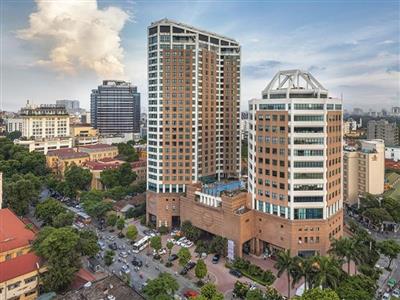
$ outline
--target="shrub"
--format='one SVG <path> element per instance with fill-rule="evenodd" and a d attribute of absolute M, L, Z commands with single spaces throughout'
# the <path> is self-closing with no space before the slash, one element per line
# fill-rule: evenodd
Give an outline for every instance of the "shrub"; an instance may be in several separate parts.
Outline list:
<path fill-rule="evenodd" d="M 169 230 L 168 227 L 167 227 L 163 225 L 158 228 L 158 232 L 162 235 L 163 235 L 167 234 Z"/>

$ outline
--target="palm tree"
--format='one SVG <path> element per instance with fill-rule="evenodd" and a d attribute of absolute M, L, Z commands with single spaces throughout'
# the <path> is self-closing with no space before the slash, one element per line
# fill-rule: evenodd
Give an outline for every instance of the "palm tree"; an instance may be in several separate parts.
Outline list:
<path fill-rule="evenodd" d="M 312 275 L 313 277 L 314 270 L 313 265 L 313 261 L 312 257 L 306 258 L 304 258 L 297 256 L 293 258 L 293 274 L 292 287 L 302 279 L 300 278 L 304 278 L 305 289 L 306 291 L 308 287 L 311 287 Z"/>
<path fill-rule="evenodd" d="M 331 242 L 331 247 L 329 251 L 332 254 L 339 258 L 347 260 L 346 261 L 348 269 L 347 273 L 350 275 L 350 264 L 353 257 L 355 261 L 359 259 L 358 254 L 360 254 L 355 251 L 355 245 L 354 240 L 351 239 L 346 237 L 341 237 L 338 239 L 333 239 Z"/>
<path fill-rule="evenodd" d="M 278 276 L 279 277 L 286 271 L 288 283 L 288 299 L 290 299 L 291 280 L 291 276 L 294 275 L 294 263 L 293 265 L 294 260 L 290 253 L 290 249 L 284 251 L 280 251 L 277 255 L 277 261 L 274 266 L 278 271 L 277 277 Z"/>
<path fill-rule="evenodd" d="M 343 271 L 341 268 L 341 262 L 334 257 L 326 256 L 315 256 L 312 264 L 313 270 L 314 268 L 315 273 L 313 277 L 313 283 L 314 287 L 322 286 L 322 288 L 328 288 L 335 289 L 339 282 Z"/>

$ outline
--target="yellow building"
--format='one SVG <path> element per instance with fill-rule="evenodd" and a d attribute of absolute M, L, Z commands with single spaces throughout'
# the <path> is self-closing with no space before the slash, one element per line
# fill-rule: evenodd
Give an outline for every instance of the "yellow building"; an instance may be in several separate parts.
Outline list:
<path fill-rule="evenodd" d="M 35 238 L 35 233 L 29 230 L 26 226 L 10 209 L 0 209 L 0 216 L 1 223 L 0 230 L 0 300 L 29 300 L 36 299 L 38 295 L 39 279 L 39 274 L 46 270 L 41 263 L 41 259 L 32 252 L 30 252 L 32 243 Z"/>
<path fill-rule="evenodd" d="M 381 195 L 384 191 L 384 184 L 385 162 L 384 156 L 385 148 L 383 140 L 366 140 L 361 142 L 361 148 L 357 150 L 352 148 L 345 149 L 344 154 L 343 162 L 344 176 L 343 180 L 344 194 L 344 201 L 350 205 L 357 203 L 359 197 L 367 193 L 375 195 Z"/>
<path fill-rule="evenodd" d="M 51 169 L 54 173 L 58 175 L 63 176 L 66 169 L 70 166 L 74 164 L 78 166 L 83 166 L 90 159 L 89 154 L 82 152 L 75 151 L 72 147 L 67 149 L 61 149 L 48 152 L 46 156 L 46 161 L 47 167 Z"/>
<path fill-rule="evenodd" d="M 74 124 L 70 125 L 70 136 L 73 137 L 74 141 L 74 145 L 79 146 L 91 145 L 99 143 L 98 142 L 98 131 L 89 124 Z"/>
<path fill-rule="evenodd" d="M 97 144 L 95 145 L 90 145 L 80 146 L 78 149 L 79 152 L 83 152 L 88 154 L 91 161 L 92 160 L 98 160 L 108 158 L 115 158 L 118 154 L 118 147 L 106 144 Z"/>

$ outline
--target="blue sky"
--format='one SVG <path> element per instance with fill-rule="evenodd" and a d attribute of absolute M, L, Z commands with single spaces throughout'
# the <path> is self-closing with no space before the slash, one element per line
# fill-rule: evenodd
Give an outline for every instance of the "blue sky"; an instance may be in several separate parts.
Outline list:
<path fill-rule="evenodd" d="M 89 108 L 90 91 L 98 85 L 102 79 L 117 78 L 127 79 L 137 85 L 142 93 L 142 108 L 147 107 L 146 74 L 146 28 L 152 22 L 165 17 L 234 38 L 242 44 L 242 84 L 241 107 L 245 111 L 249 99 L 259 97 L 263 89 L 278 70 L 298 68 L 308 70 L 335 96 L 343 95 L 346 108 L 360 107 L 374 110 L 400 105 L 400 5 L 398 1 L 168 1 L 97 1 L 93 0 L 77 1 L 15 1 L 2 0 L 1 5 L 2 38 L 1 43 L 1 97 L 3 109 L 16 111 L 29 99 L 37 103 L 53 103 L 57 99 L 79 99 L 82 107 Z M 59 24 L 55 17 L 67 16 L 71 25 Z M 39 10 L 39 22 L 30 24 L 30 15 Z M 90 22 L 101 23 L 100 28 L 93 29 Z"/>

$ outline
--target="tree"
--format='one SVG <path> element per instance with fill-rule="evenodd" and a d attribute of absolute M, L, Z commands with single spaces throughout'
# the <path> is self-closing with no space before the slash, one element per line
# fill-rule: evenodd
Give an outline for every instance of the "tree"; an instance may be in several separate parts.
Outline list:
<path fill-rule="evenodd" d="M 234 298 L 238 298 L 242 299 L 245 298 L 248 291 L 249 291 L 249 287 L 246 283 L 240 282 L 242 281 L 237 280 L 234 285 L 233 294 L 236 297 Z"/>
<path fill-rule="evenodd" d="M 45 259 L 48 270 L 44 275 L 43 279 L 46 289 L 59 292 L 68 288 L 80 266 L 81 256 L 86 255 L 91 256 L 95 254 L 99 251 L 97 244 L 97 238 L 93 232 L 85 231 L 78 233 L 78 231 L 70 227 L 55 228 L 51 227 L 44 227 L 39 233 L 33 245 L 33 249 L 37 254 Z"/>
<path fill-rule="evenodd" d="M 353 300 L 357 300 L 361 299 L 366 300 L 370 300 L 374 299 L 376 288 L 377 288 L 376 283 L 374 280 L 367 276 L 361 275 L 356 275 L 352 276 L 347 276 L 345 280 L 341 281 L 340 285 L 337 287 L 336 291 L 340 299 Z"/>
<path fill-rule="evenodd" d="M 215 285 L 211 283 L 206 283 L 201 289 L 200 297 L 201 296 L 205 298 L 203 299 L 214 300 L 222 300 L 224 299 L 223 294 L 218 292 Z M 181 249 L 185 249 L 187 248 L 183 248 Z"/>
<path fill-rule="evenodd" d="M 174 244 L 170 241 L 168 241 L 166 245 L 167 248 L 169 252 L 169 258 L 171 256 L 171 252 L 173 247 L 174 247 Z"/>
<path fill-rule="evenodd" d="M 303 258 L 297 256 L 293 258 L 293 279 L 292 286 L 294 287 L 295 284 L 299 282 L 302 278 L 304 278 L 305 286 L 305 290 L 308 290 L 307 289 L 310 284 L 313 274 L 313 265 L 312 267 L 313 262 L 311 258 Z"/>
<path fill-rule="evenodd" d="M 127 228 L 126 233 L 126 237 L 131 240 L 132 240 L 132 241 L 136 239 L 138 234 L 138 230 L 137 230 L 136 226 L 132 225 L 129 225 Z"/>
<path fill-rule="evenodd" d="M 183 247 L 178 251 L 177 255 L 179 259 L 179 264 L 183 267 L 190 261 L 191 257 L 190 251 L 186 248 L 183 248 Z"/>
<path fill-rule="evenodd" d="M 380 251 L 382 255 L 386 256 L 389 260 L 389 265 L 388 263 L 387 269 L 390 269 L 390 267 L 392 263 L 393 260 L 397 258 L 400 252 L 400 244 L 395 241 L 396 240 L 390 239 L 388 240 L 384 240 L 380 242 L 379 243 L 379 251 Z"/>
<path fill-rule="evenodd" d="M 338 239 L 333 239 L 331 242 L 331 247 L 329 251 L 329 253 L 333 254 L 337 257 L 342 259 L 346 259 L 348 270 L 347 272 L 349 276 L 350 274 L 350 267 L 351 261 L 354 257 L 355 261 L 357 258 L 357 254 L 355 251 L 354 243 L 353 240 L 347 237 L 341 237 Z"/>
<path fill-rule="evenodd" d="M 128 163 L 123 163 L 121 166 L 116 169 L 111 169 L 105 170 L 101 172 L 100 179 L 103 184 L 107 189 L 111 189 L 117 187 L 127 187 L 135 180 L 137 176 L 136 173 L 132 172 L 132 168 L 130 164 Z"/>
<path fill-rule="evenodd" d="M 277 276 L 280 277 L 285 271 L 287 275 L 288 285 L 288 299 L 290 299 L 291 279 L 291 275 L 293 268 L 293 259 L 290 253 L 290 249 L 285 251 L 280 251 L 277 256 L 277 260 L 275 264 L 275 268 L 279 271 L 278 272 Z"/>
<path fill-rule="evenodd" d="M 197 262 L 195 269 L 195 274 L 198 279 L 199 279 L 199 282 L 201 282 L 203 278 L 207 275 L 207 267 L 204 261 L 205 260 L 199 259 Z"/>
<path fill-rule="evenodd" d="M 75 218 L 75 214 L 69 211 L 65 211 L 65 212 L 60 213 L 54 217 L 53 217 L 52 221 L 52 225 L 56 228 L 58 228 L 72 225 Z"/>
<path fill-rule="evenodd" d="M 35 211 L 35 215 L 46 225 L 53 225 L 53 219 L 60 214 L 65 212 L 65 209 L 61 203 L 53 198 L 48 198 L 42 202 L 37 205 Z"/>
<path fill-rule="evenodd" d="M 363 212 L 363 216 L 369 219 L 374 225 L 379 226 L 381 225 L 383 221 L 393 221 L 393 219 L 391 215 L 383 208 L 382 207 L 378 207 L 376 208 L 371 208 L 367 209 Z"/>
<path fill-rule="evenodd" d="M 14 174 L 12 177 L 4 181 L 4 197 L 6 205 L 12 209 L 17 215 L 21 216 L 25 215 L 28 211 L 29 205 L 36 203 L 39 196 L 39 191 L 41 186 L 40 179 L 32 174 L 28 174 L 24 175 Z M 1 166 L 1 160 L 0 163 Z"/>
<path fill-rule="evenodd" d="M 20 131 L 11 131 L 13 132 L 9 132 L 6 137 L 10 140 L 13 141 L 16 139 L 18 139 L 22 136 L 22 132 Z"/>
<path fill-rule="evenodd" d="M 161 237 L 159 236 L 155 236 L 151 238 L 150 242 L 150 246 L 158 253 L 158 252 L 162 247 Z"/>
<path fill-rule="evenodd" d="M 119 217 L 115 214 L 109 214 L 107 217 L 106 222 L 107 226 L 112 226 L 112 227 L 116 225 L 118 218 Z"/>
<path fill-rule="evenodd" d="M 39 237 L 34 244 L 34 249 L 36 253 L 47 261 L 48 271 L 43 276 L 44 286 L 49 290 L 61 291 L 66 289 L 72 281 L 75 274 L 78 270 L 80 266 L 80 259 L 78 251 L 79 236 L 72 228 L 64 227 L 63 228 L 55 229 L 54 228 L 40 232 Z"/>
<path fill-rule="evenodd" d="M 116 223 L 117 229 L 121 231 L 122 231 L 125 226 L 125 220 L 122 216 L 120 219 L 119 217 Z"/>
<path fill-rule="evenodd" d="M 149 280 L 147 285 L 144 287 L 143 291 L 146 296 L 146 299 L 152 300 L 165 299 L 173 299 L 174 294 L 179 288 L 178 283 L 174 277 L 167 273 L 162 273 L 155 279 Z M 167 296 L 166 298 L 163 296 Z"/>
<path fill-rule="evenodd" d="M 111 250 L 107 250 L 104 256 L 104 261 L 107 266 L 110 266 L 112 264 L 114 255 L 115 255 L 115 252 Z"/>
<path fill-rule="evenodd" d="M 102 191 L 94 190 L 90 190 L 92 191 L 82 193 L 80 200 L 82 203 L 84 210 L 85 208 L 86 213 L 95 218 L 99 219 L 105 216 L 106 213 L 112 208 L 112 204 L 110 202 L 103 200 L 104 198 L 104 194 Z"/>
<path fill-rule="evenodd" d="M 83 191 L 89 189 L 92 178 L 92 175 L 90 171 L 90 170 L 77 166 L 73 164 L 69 167 L 68 167 L 64 174 L 65 182 L 76 191 L 77 190 Z"/>
<path fill-rule="evenodd" d="M 259 289 L 251 289 L 253 290 L 248 290 L 248 292 L 246 294 L 246 300 L 264 300 L 265 298 L 261 290 Z"/>
<path fill-rule="evenodd" d="M 191 222 L 187 220 L 182 223 L 181 229 L 184 234 L 188 239 L 193 241 L 195 242 L 200 238 L 201 234 L 201 230 L 192 225 L 192 223 Z"/>
<path fill-rule="evenodd" d="M 335 289 L 338 285 L 342 276 L 343 272 L 341 268 L 341 264 L 336 258 L 328 256 L 315 256 L 313 266 L 315 270 L 315 273 L 313 277 L 313 286 L 316 287 L 330 288 Z"/>
<path fill-rule="evenodd" d="M 221 255 L 226 256 L 227 252 L 227 246 L 228 242 L 227 238 L 224 238 L 220 236 L 214 236 L 212 240 L 210 246 L 209 245 L 210 252 L 216 253 Z"/>
<path fill-rule="evenodd" d="M 330 289 L 326 289 L 314 288 L 304 292 L 304 294 L 300 297 L 295 299 L 302 300 L 340 300 L 340 299 L 336 292 Z M 346 300 L 348 300 L 347 297 Z"/>
<path fill-rule="evenodd" d="M 139 160 L 139 156 L 136 150 L 131 145 L 123 143 L 118 143 L 120 144 L 117 144 L 119 154 L 123 160 L 130 162 L 138 161 Z"/>

